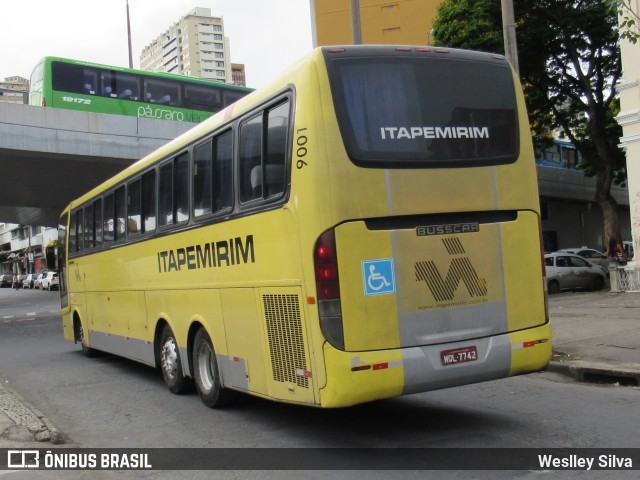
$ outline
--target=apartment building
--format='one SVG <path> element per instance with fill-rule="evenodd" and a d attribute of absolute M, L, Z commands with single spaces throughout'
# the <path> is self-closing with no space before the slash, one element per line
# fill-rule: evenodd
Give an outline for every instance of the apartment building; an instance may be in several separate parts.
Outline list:
<path fill-rule="evenodd" d="M 29 80 L 20 76 L 12 76 L 4 79 L 4 81 L 0 82 L 0 102 L 19 103 L 27 103 L 29 86 Z"/>
<path fill-rule="evenodd" d="M 221 81 L 227 83 L 233 83 L 230 56 L 229 40 L 224 33 L 224 24 L 222 16 L 212 16 L 210 8 L 198 8 L 192 10 L 172 25 L 144 48 L 140 57 L 140 63 L 141 69 L 150 71 L 167 72 Z"/>

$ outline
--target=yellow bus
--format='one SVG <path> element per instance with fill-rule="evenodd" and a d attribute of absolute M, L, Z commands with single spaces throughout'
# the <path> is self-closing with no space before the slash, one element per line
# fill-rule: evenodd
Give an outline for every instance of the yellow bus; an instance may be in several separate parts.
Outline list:
<path fill-rule="evenodd" d="M 105 351 L 159 368 L 169 389 L 179 394 L 195 387 L 206 406 L 219 407 L 231 403 L 239 391 L 282 402 L 337 408 L 390 397 L 496 379 L 544 369 L 551 354 L 551 329 L 547 313 L 536 172 L 526 112 L 519 83 L 506 59 L 499 55 L 440 48 L 383 46 L 347 46 L 315 49 L 267 87 L 245 97 L 71 203 L 60 217 L 60 289 L 65 339 L 80 343 L 86 355 Z"/>

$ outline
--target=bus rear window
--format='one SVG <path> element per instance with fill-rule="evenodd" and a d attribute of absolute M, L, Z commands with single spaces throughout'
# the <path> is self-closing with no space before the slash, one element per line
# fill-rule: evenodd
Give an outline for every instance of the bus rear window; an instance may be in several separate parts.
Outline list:
<path fill-rule="evenodd" d="M 357 164 L 363 166 L 392 168 L 473 166 L 509 163 L 516 160 L 519 150 L 516 99 L 511 70 L 506 62 L 491 62 L 466 59 L 408 56 L 373 56 L 332 59 L 328 62 L 332 91 L 341 132 L 350 158 Z"/>

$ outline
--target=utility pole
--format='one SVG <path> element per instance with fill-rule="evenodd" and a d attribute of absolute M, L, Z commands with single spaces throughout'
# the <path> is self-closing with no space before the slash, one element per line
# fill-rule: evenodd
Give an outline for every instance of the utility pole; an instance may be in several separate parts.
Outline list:
<path fill-rule="evenodd" d="M 517 75 L 519 76 L 519 70 L 516 38 L 514 14 L 513 4 L 513 0 L 501 0 L 502 10 L 503 32 L 505 55 L 507 59 L 512 65 L 515 70 Z"/>
<path fill-rule="evenodd" d="M 129 9 L 129 5 L 128 0 L 126 2 L 127 23 L 128 41 L 129 65 L 129 68 L 133 68 L 132 50 L 131 35 L 130 18 Z"/>
<path fill-rule="evenodd" d="M 352 22 L 353 44 L 356 45 L 362 45 L 361 17 L 360 19 L 360 0 L 350 0 L 351 14 Z"/>

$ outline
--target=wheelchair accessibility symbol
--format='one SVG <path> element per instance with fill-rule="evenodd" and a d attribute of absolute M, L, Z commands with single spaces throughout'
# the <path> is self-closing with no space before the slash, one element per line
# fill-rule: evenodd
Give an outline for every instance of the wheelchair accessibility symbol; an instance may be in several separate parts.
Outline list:
<path fill-rule="evenodd" d="M 389 258 L 388 259 L 368 260 L 362 261 L 362 267 L 364 290 L 366 296 L 395 293 L 396 291 L 393 263 L 393 259 Z"/>

